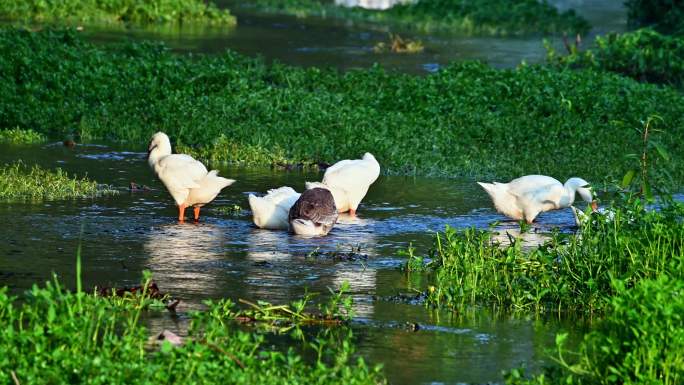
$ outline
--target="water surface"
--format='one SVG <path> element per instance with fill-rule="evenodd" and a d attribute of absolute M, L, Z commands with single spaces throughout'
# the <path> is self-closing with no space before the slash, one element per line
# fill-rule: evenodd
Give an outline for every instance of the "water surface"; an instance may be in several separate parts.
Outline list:
<path fill-rule="evenodd" d="M 238 180 L 202 211 L 201 223 L 177 224 L 174 203 L 146 165 L 145 153 L 112 146 L 91 144 L 69 149 L 57 143 L 39 146 L 16 147 L 0 145 L 0 164 L 18 159 L 90 177 L 123 189 L 119 196 L 90 200 L 55 201 L 36 204 L 18 203 L 0 205 L 0 221 L 6 224 L 0 250 L 0 282 L 17 293 L 49 278 L 54 271 L 62 281 L 73 287 L 76 247 L 82 242 L 84 287 L 134 285 L 140 281 L 143 270 L 150 270 L 161 289 L 182 299 L 179 312 L 202 308 L 202 300 L 225 298 L 281 303 L 301 297 L 306 290 L 327 294 L 327 287 L 336 288 L 348 280 L 355 303 L 354 327 L 360 354 L 374 363 L 383 362 L 392 384 L 495 382 L 501 380 L 500 371 L 523 364 L 536 369 L 546 361 L 545 350 L 553 344 L 554 335 L 560 328 L 582 333 L 571 323 L 497 316 L 483 311 L 459 317 L 447 312 L 428 311 L 422 305 L 393 302 L 390 297 L 426 288 L 428 277 L 417 275 L 408 276 L 399 269 L 405 258 L 400 252 L 412 244 L 422 254 L 431 246 L 432 234 L 448 226 L 486 228 L 492 222 L 501 221 L 500 230 L 514 232 L 517 226 L 494 212 L 486 195 L 472 180 L 400 177 L 381 177 L 371 188 L 355 219 L 343 214 L 339 223 L 326 238 L 304 238 L 277 231 L 255 229 L 248 211 L 247 194 L 285 185 L 301 190 L 305 180 L 320 180 L 321 173 L 262 169 L 220 168 L 221 174 Z M 567 210 L 541 214 L 538 231 L 524 235 L 529 243 L 538 242 L 543 233 L 553 227 L 571 230 L 573 222 L 572 214 Z M 144 193 L 129 193 L 126 189 L 131 181 L 149 186 L 155 190 Z M 182 333 L 183 323 L 168 318 L 159 325 Z M 220 207 L 239 205 L 244 210 L 236 215 L 221 214 Z M 331 252 L 345 252 L 357 250 L 357 258 L 333 258 Z M 405 325 L 417 322 L 421 327 L 415 332 Z"/>

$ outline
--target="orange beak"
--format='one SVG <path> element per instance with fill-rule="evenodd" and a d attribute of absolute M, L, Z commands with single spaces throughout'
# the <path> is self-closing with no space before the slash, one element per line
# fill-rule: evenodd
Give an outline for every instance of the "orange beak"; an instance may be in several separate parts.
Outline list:
<path fill-rule="evenodd" d="M 598 204 L 596 200 L 595 200 L 591 202 L 591 207 L 594 212 L 598 211 Z"/>

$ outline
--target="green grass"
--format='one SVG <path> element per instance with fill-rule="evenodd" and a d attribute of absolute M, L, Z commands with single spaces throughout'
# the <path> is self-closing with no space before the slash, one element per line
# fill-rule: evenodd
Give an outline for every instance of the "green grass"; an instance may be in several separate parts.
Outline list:
<path fill-rule="evenodd" d="M 631 287 L 615 282 L 616 296 L 611 299 L 608 313 L 604 319 L 598 322 L 597 327 L 585 336 L 576 352 L 568 351 L 564 345 L 567 334 L 559 334 L 556 339 L 558 350 L 554 358 L 560 365 L 530 379 L 525 379 L 519 369 L 508 374 L 507 385 L 593 384 L 597 385 L 620 384 L 652 384 L 673 385 L 682 383 L 684 377 L 684 280 L 664 277 L 654 280 L 644 280 Z"/>
<path fill-rule="evenodd" d="M 586 67 L 618 73 L 641 81 L 673 85 L 680 88 L 684 85 L 684 37 L 675 37 L 661 34 L 651 29 L 641 29 L 636 31 L 618 34 L 612 33 L 605 36 L 596 36 L 595 47 L 585 51 L 574 50 L 567 55 L 562 55 L 547 45 L 548 52 L 547 59 L 551 64 L 576 68 Z"/>
<path fill-rule="evenodd" d="M 201 0 L 61 0 L 57 1 L 31 0 L 5 0 L 0 3 L 0 18 L 38 22 L 71 22 L 94 23 L 119 23 L 119 22 L 144 24 L 149 23 L 168 23 L 234 25 L 237 19 L 226 10 L 218 9 L 214 3 Z"/>
<path fill-rule="evenodd" d="M 584 227 L 578 236 L 556 234 L 544 245 L 527 250 L 522 249 L 519 242 L 511 246 L 499 245 L 491 232 L 473 230 L 457 231 L 450 228 L 436 236 L 434 249 L 427 259 L 415 255 L 413 249 L 407 265 L 409 271 L 426 271 L 432 275 L 434 283 L 426 289 L 427 304 L 461 311 L 471 307 L 483 306 L 505 311 L 521 312 L 602 313 L 615 293 L 613 280 L 619 281 L 630 287 L 643 280 L 667 276 L 684 279 L 684 224 L 681 220 L 684 210 L 681 204 L 667 203 L 660 212 L 645 209 L 642 200 L 636 198 L 625 206 L 613 207 L 616 216 L 612 219 L 600 216 Z"/>
<path fill-rule="evenodd" d="M 588 22 L 571 11 L 559 13 L 556 8 L 545 1 L 529 0 L 420 0 L 413 4 L 401 4 L 384 11 L 337 6 L 332 3 L 313 0 L 257 0 L 243 6 L 247 9 L 254 9 L 264 12 L 293 15 L 300 17 L 329 17 L 347 20 L 385 24 L 410 29 L 417 29 L 425 31 L 446 31 L 469 34 L 494 35 L 549 34 L 564 32 L 585 34 L 590 28 Z"/>
<path fill-rule="evenodd" d="M 423 76 L 389 73 L 378 67 L 344 73 L 319 68 L 295 68 L 276 63 L 271 65 L 230 52 L 213 56 L 180 56 L 171 54 L 165 46 L 142 43 L 105 48 L 89 44 L 77 33 L 51 30 L 36 32 L 9 29 L 0 31 L 0 76 L 9 80 L 0 83 L 0 128 L 31 128 L 53 137 L 76 135 L 86 139 L 104 139 L 137 143 L 142 148 L 156 130 L 167 132 L 175 145 L 211 160 L 240 164 L 309 163 L 355 158 L 369 150 L 379 159 L 384 173 L 508 178 L 535 173 L 553 175 L 560 179 L 579 175 L 595 184 L 620 179 L 634 164 L 626 155 L 641 152 L 641 122 L 654 113 L 664 118 L 656 124 L 658 140 L 672 156 L 672 181 L 681 185 L 684 180 L 683 153 L 677 149 L 684 140 L 684 98 L 679 92 L 599 71 L 529 66 L 501 71 L 480 63 L 455 63 L 434 74 Z"/>
<path fill-rule="evenodd" d="M 82 198 L 92 198 L 100 196 L 118 194 L 108 186 L 100 186 L 94 181 L 84 178 L 72 177 L 59 168 L 53 171 L 48 170 L 35 165 L 30 167 L 21 162 L 10 164 L 0 165 L 0 201 L 37 201 Z"/>
<path fill-rule="evenodd" d="M 46 136 L 33 130 L 29 129 L 24 129 L 14 128 L 10 129 L 0 130 L 0 143 L 19 144 L 32 144 L 45 142 L 47 140 Z"/>
<path fill-rule="evenodd" d="M 0 331 L 0 383 L 13 383 L 13 376 L 21 383 L 79 384 L 197 384 L 204 383 L 229 384 L 381 384 L 386 383 L 379 368 L 369 368 L 361 358 L 354 358 L 350 331 L 345 328 L 324 330 L 298 351 L 293 348 L 283 351 L 273 348 L 265 334 L 241 330 L 226 313 L 222 302 L 211 304 L 206 311 L 190 314 L 191 325 L 182 345 L 175 347 L 166 341 L 158 347 L 147 342 L 158 330 L 147 330 L 142 320 L 153 313 L 144 295 L 123 300 L 66 291 L 56 280 L 41 287 L 35 286 L 18 302 L 8 295 L 8 288 L 0 288 L 0 321 L 4 327 Z"/>

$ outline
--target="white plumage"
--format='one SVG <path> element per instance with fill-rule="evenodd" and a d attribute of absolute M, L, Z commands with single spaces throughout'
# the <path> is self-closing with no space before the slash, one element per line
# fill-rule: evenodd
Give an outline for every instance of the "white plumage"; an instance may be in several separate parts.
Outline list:
<path fill-rule="evenodd" d="M 319 188 L 324 188 L 329 190 L 333 195 L 338 212 L 349 212 L 354 215 L 360 203 L 365 196 L 371 184 L 375 182 L 379 176 L 380 172 L 380 165 L 372 154 L 365 153 L 362 159 L 348 160 L 343 160 L 336 163 L 327 169 L 324 175 L 322 182 L 306 182 L 306 189 Z"/>
<path fill-rule="evenodd" d="M 270 189 L 264 197 L 258 197 L 252 194 L 248 197 L 253 216 L 253 221 L 256 226 L 260 228 L 276 230 L 286 230 L 289 228 L 288 215 L 290 209 L 301 195 L 290 187 L 285 186 L 275 189 Z"/>
<path fill-rule="evenodd" d="M 219 177 L 216 170 L 208 171 L 204 165 L 190 156 L 183 154 L 172 154 L 170 140 L 166 134 L 159 132 L 153 135 L 148 148 L 148 162 L 151 167 L 170 193 L 179 209 L 179 221 L 184 221 L 184 212 L 186 207 L 193 206 L 195 220 L 199 219 L 200 207 L 212 201 L 222 189 L 232 184 L 235 180 Z"/>
<path fill-rule="evenodd" d="M 593 202 L 591 188 L 587 182 L 580 178 L 571 178 L 564 184 L 549 176 L 537 175 L 529 175 L 515 179 L 508 183 L 486 183 L 478 182 L 485 190 L 491 198 L 497 211 L 515 220 L 525 220 L 531 224 L 539 213 L 551 210 L 570 207 L 575 199 L 575 194 L 579 193 L 583 200 Z"/>

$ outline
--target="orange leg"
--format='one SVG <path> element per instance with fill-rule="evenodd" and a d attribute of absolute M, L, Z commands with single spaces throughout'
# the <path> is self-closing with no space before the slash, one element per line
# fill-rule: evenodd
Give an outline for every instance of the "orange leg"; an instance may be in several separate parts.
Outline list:
<path fill-rule="evenodd" d="M 354 209 L 350 209 L 349 211 L 349 215 L 352 216 L 356 216 L 356 210 Z"/>
<path fill-rule="evenodd" d="M 184 223 L 184 213 L 187 206 L 184 204 L 182 204 L 178 206 L 179 208 L 179 214 L 178 219 L 180 223 Z"/>
<path fill-rule="evenodd" d="M 199 206 L 195 206 L 194 209 L 194 218 L 195 222 L 199 222 L 200 208 Z"/>

